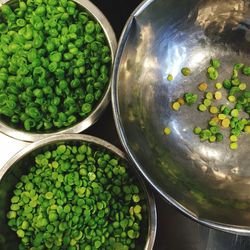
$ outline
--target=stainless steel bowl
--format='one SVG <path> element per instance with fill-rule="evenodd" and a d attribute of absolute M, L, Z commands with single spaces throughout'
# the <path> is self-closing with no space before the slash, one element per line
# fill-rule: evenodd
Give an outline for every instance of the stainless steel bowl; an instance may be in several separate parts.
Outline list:
<path fill-rule="evenodd" d="M 89 115 L 89 116 L 70 127 L 64 129 L 49 133 L 34 133 L 28 132 L 14 128 L 10 126 L 2 121 L 0 121 L 0 131 L 7 135 L 20 140 L 33 142 L 49 136 L 58 134 L 67 133 L 78 133 L 86 129 L 90 126 L 97 121 L 101 114 L 108 104 L 110 100 L 110 88 L 111 76 L 109 83 L 102 98 L 98 103 L 93 110 Z M 101 25 L 106 36 L 109 46 L 111 50 L 112 62 L 113 66 L 115 51 L 116 53 L 117 43 L 115 34 L 110 24 L 104 15 L 94 4 L 87 0 L 72 0 L 86 9 Z M 0 0 L 0 5 L 7 3 L 11 5 L 15 5 L 16 0 Z"/>
<path fill-rule="evenodd" d="M 137 243 L 138 244 L 137 249 L 152 250 L 154 243 L 156 234 L 157 220 L 156 206 L 153 194 L 146 187 L 140 176 L 135 168 L 129 166 L 128 162 L 126 161 L 124 153 L 114 146 L 103 140 L 92 136 L 75 134 L 66 134 L 62 135 L 57 135 L 46 138 L 31 144 L 20 151 L 5 164 L 0 170 L 0 225 L 1 223 L 0 232 L 0 248 L 2 236 L 5 238 L 6 242 L 4 245 L 9 249 L 17 249 L 17 239 L 14 233 L 10 229 L 7 224 L 6 218 L 6 214 L 9 208 L 10 202 L 10 197 L 12 196 L 12 192 L 15 185 L 19 180 L 22 175 L 27 173 L 34 159 L 34 156 L 51 148 L 53 148 L 60 143 L 67 143 L 73 145 L 77 145 L 83 142 L 86 142 L 98 149 L 105 150 L 120 158 L 128 168 L 128 172 L 135 177 L 135 179 L 141 188 L 147 204 L 147 217 L 145 217 L 142 223 L 143 231 L 140 238 Z"/>
<path fill-rule="evenodd" d="M 222 64 L 217 82 L 230 78 L 233 64 L 242 62 L 250 66 L 250 0 L 181 0 L 177 2 L 173 0 L 150 0 L 142 3 L 132 14 L 125 27 L 118 46 L 113 73 L 112 99 L 115 121 L 120 138 L 126 151 L 139 170 L 160 194 L 182 212 L 197 221 L 214 228 L 236 233 L 245 234 L 250 234 L 250 135 L 239 136 L 239 149 L 234 151 L 229 149 L 229 139 L 221 143 L 201 143 L 198 137 L 192 133 L 194 126 L 206 127 L 210 114 L 198 112 L 194 104 L 192 108 L 185 106 L 178 112 L 174 112 L 170 104 L 187 91 L 198 93 L 197 84 L 203 81 L 207 81 L 206 70 L 211 58 L 219 58 Z M 180 72 L 182 67 L 189 67 L 192 71 L 190 77 L 183 77 Z M 166 127 L 170 127 L 172 131 L 171 135 L 165 136 L 162 131 Z M 169 73 L 174 76 L 174 80 L 170 82 L 166 80 Z M 249 79 L 242 77 L 243 81 L 248 82 L 248 91 L 250 87 Z M 209 88 L 213 89 L 214 82 L 209 81 Z"/>

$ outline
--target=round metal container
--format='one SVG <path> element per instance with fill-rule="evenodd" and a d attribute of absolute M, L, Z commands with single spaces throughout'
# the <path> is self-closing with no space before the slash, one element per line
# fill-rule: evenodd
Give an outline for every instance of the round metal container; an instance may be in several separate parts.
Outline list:
<path fill-rule="evenodd" d="M 182 212 L 197 221 L 208 226 L 226 231 L 243 234 L 250 234 L 250 150 L 250 137 L 246 133 L 238 138 L 238 150 L 231 150 L 229 146 L 229 131 L 224 129 L 225 141 L 218 143 L 200 142 L 199 136 L 193 134 L 195 125 L 205 129 L 211 116 L 208 112 L 199 112 L 196 105 L 189 107 L 185 105 L 177 112 L 173 111 L 171 104 L 186 92 L 196 93 L 202 96 L 197 87 L 200 82 L 207 81 L 209 85 L 208 91 L 215 91 L 214 84 L 222 81 L 231 77 L 233 65 L 238 62 L 250 66 L 250 32 L 249 28 L 250 8 L 250 0 L 181 0 L 177 3 L 173 0 L 151 0 L 144 2 L 133 12 L 124 29 L 118 47 L 113 72 L 112 101 L 115 120 L 118 132 L 123 145 L 129 156 L 143 175 L 162 196 Z M 206 71 L 212 58 L 218 58 L 221 62 L 218 81 L 208 81 Z M 181 73 L 182 67 L 189 67 L 192 74 L 188 77 L 184 77 Z M 240 80 L 247 83 L 250 90 L 249 78 L 240 74 Z M 222 89 L 223 97 L 222 103 L 230 104 L 226 98 L 226 91 Z M 169 127 L 172 132 L 167 136 L 163 134 L 164 127 Z M 174 81 L 167 81 L 168 74 L 173 74 Z M 200 97 L 198 104 L 202 101 Z"/>
<path fill-rule="evenodd" d="M 111 75 L 110 80 L 108 85 L 102 98 L 96 105 L 92 112 L 89 115 L 89 116 L 70 127 L 61 130 L 57 130 L 56 132 L 47 133 L 39 132 L 28 132 L 14 128 L 10 126 L 2 121 L 0 121 L 0 131 L 7 135 L 20 140 L 32 142 L 45 138 L 51 135 L 66 133 L 78 133 L 86 129 L 97 121 L 101 114 L 108 104 L 110 100 L 110 91 Z M 72 0 L 80 6 L 84 7 L 101 25 L 105 34 L 111 51 L 112 61 L 113 66 L 115 51 L 116 53 L 117 43 L 115 34 L 110 24 L 104 15 L 94 4 L 87 0 Z M 15 0 L 5 0 L 0 3 L 0 5 L 6 3 L 14 5 L 18 2 Z"/>
<path fill-rule="evenodd" d="M 135 176 L 138 185 L 140 186 L 147 203 L 147 215 L 142 222 L 143 232 L 137 243 L 138 245 L 138 249 L 152 250 L 155 241 L 157 222 L 157 217 L 155 200 L 153 195 L 146 187 L 143 181 L 135 168 L 131 167 L 128 163 L 123 152 L 111 144 L 101 139 L 92 136 L 76 134 L 65 134 L 61 135 L 57 135 L 49 137 L 33 143 L 21 150 L 6 163 L 0 170 L 0 220 L 1 224 L 0 231 L 0 247 L 1 245 L 1 234 L 6 240 L 7 249 L 17 249 L 17 239 L 14 233 L 10 229 L 7 224 L 6 214 L 8 211 L 10 203 L 10 198 L 12 195 L 13 188 L 23 174 L 26 174 L 31 166 L 29 165 L 35 155 L 57 145 L 62 142 L 73 145 L 77 145 L 83 142 L 85 142 L 101 150 L 105 150 L 120 158 L 126 166 L 131 176 Z"/>

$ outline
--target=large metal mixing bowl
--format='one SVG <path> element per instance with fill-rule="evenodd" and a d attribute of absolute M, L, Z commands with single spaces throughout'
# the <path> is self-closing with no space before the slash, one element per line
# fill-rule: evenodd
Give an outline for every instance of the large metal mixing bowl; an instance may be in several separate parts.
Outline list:
<path fill-rule="evenodd" d="M 33 142 L 52 135 L 67 133 L 77 133 L 81 132 L 89 127 L 97 121 L 108 104 L 110 100 L 110 84 L 111 80 L 110 80 L 105 90 L 101 99 L 94 107 L 92 112 L 85 118 L 78 121 L 77 123 L 70 127 L 59 130 L 55 130 L 48 132 L 38 132 L 40 133 L 32 132 L 28 132 L 11 126 L 2 120 L 0 120 L 0 131 L 7 135 L 20 140 Z M 81 7 L 85 8 L 100 24 L 106 36 L 107 42 L 111 50 L 112 64 L 113 66 L 115 51 L 116 53 L 117 43 L 115 34 L 109 22 L 101 11 L 92 3 L 88 0 L 72 0 L 75 2 Z M 12 6 L 16 6 L 18 0 L 0 0 L 0 6 L 7 3 Z"/>
<path fill-rule="evenodd" d="M 250 234 L 250 135 L 239 136 L 239 150 L 230 150 L 228 138 L 222 143 L 201 143 L 198 136 L 193 134 L 193 128 L 197 125 L 204 128 L 211 116 L 208 112 L 198 112 L 195 104 L 191 107 L 183 106 L 180 111 L 174 112 L 171 108 L 171 103 L 186 92 L 198 93 L 197 85 L 203 81 L 207 81 L 206 70 L 211 58 L 219 58 L 222 64 L 217 82 L 230 78 L 234 63 L 244 63 L 250 66 L 250 0 L 182 0 L 178 1 L 170 0 L 151 0 L 142 3 L 133 13 L 127 23 L 120 40 L 116 57 L 113 75 L 112 98 L 115 121 L 122 143 L 130 157 L 145 177 L 163 197 L 185 214 L 197 221 L 214 228 L 236 233 Z M 190 77 L 183 77 L 180 72 L 182 67 L 189 67 L 192 72 Z M 164 135 L 162 130 L 166 127 L 171 127 L 172 133 L 168 136 Z M 175 77 L 171 82 L 166 79 L 169 72 Z M 215 82 L 209 81 L 211 91 Z M 242 82 L 250 80 L 241 76 Z"/>
<path fill-rule="evenodd" d="M 107 152 L 119 158 L 124 165 L 127 166 L 127 170 L 130 175 L 133 176 L 134 180 L 140 188 L 145 199 L 147 212 L 142 221 L 141 236 L 136 243 L 136 249 L 152 250 L 154 244 L 156 233 L 157 221 L 156 206 L 154 197 L 150 190 L 148 190 L 136 169 L 129 165 L 123 152 L 111 144 L 101 139 L 89 135 L 71 134 L 65 134 L 61 135 L 55 135 L 31 144 L 20 151 L 5 164 L 0 170 L 0 250 L 13 250 L 18 249 L 18 240 L 14 232 L 12 232 L 7 224 L 7 220 L 6 215 L 9 210 L 10 204 L 10 199 L 12 196 L 13 190 L 16 184 L 22 175 L 27 173 L 34 162 L 34 158 L 37 154 L 42 153 L 49 149 L 52 150 L 58 145 L 65 143 L 69 145 L 78 145 L 85 143 L 96 149 Z"/>

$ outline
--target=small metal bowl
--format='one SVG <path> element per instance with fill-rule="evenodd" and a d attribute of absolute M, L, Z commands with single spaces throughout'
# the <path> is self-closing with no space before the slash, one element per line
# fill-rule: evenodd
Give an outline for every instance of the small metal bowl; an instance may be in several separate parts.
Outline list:
<path fill-rule="evenodd" d="M 4 250 L 7 249 L 17 249 L 18 240 L 14 232 L 12 232 L 7 224 L 6 214 L 8 211 L 10 204 L 10 198 L 12 195 L 13 189 L 21 176 L 27 173 L 31 165 L 34 160 L 34 156 L 51 148 L 53 148 L 60 143 L 65 143 L 73 145 L 78 145 L 83 142 L 85 142 L 93 146 L 94 148 L 106 151 L 120 158 L 124 164 L 128 167 L 128 171 L 131 176 L 135 176 L 135 179 L 140 186 L 147 203 L 147 215 L 142 222 L 142 227 L 141 236 L 136 243 L 137 245 L 136 249 L 152 250 L 154 243 L 156 234 L 157 220 L 156 206 L 153 194 L 147 189 L 143 181 L 135 168 L 130 167 L 127 161 L 126 161 L 124 153 L 118 149 L 118 148 L 103 140 L 92 136 L 76 134 L 65 134 L 61 135 L 57 135 L 49 137 L 33 143 L 21 150 L 6 163 L 0 170 L 0 225 L 1 223 L 0 232 L 0 248 Z M 1 247 L 1 240 L 5 239 L 4 248 Z"/>
<path fill-rule="evenodd" d="M 118 132 L 124 147 L 131 159 L 144 176 L 161 195 L 178 209 L 196 221 L 214 228 L 239 234 L 250 234 L 250 156 L 249 152 L 250 136 L 245 134 L 239 137 L 238 150 L 230 150 L 229 131 L 222 129 L 226 139 L 220 143 L 201 142 L 198 136 L 193 133 L 195 125 L 205 129 L 211 116 L 208 112 L 199 112 L 196 105 L 189 107 L 185 104 L 178 112 L 174 112 L 171 106 L 174 101 L 186 92 L 197 93 L 200 98 L 198 103 L 202 101 L 202 96 L 197 87 L 200 82 L 205 81 L 209 83 L 209 91 L 215 92 L 214 84 L 230 78 L 234 63 L 243 63 L 250 66 L 250 31 L 249 27 L 250 9 L 249 0 L 181 0 L 177 2 L 173 0 L 149 0 L 143 2 L 132 14 L 125 27 L 119 43 L 113 70 L 112 99 L 115 120 Z M 211 58 L 218 58 L 221 62 L 217 81 L 208 81 L 206 73 Z M 191 71 L 190 77 L 184 77 L 181 73 L 182 67 L 189 67 Z M 247 83 L 250 90 L 249 78 L 239 73 L 240 80 Z M 164 127 L 169 127 L 172 132 L 167 136 L 163 134 Z M 230 104 L 226 98 L 226 91 L 222 89 L 224 103 Z M 168 74 L 173 74 L 174 81 L 167 81 Z M 221 103 L 217 101 L 216 106 Z"/>
<path fill-rule="evenodd" d="M 111 76 L 110 72 L 110 80 L 103 95 L 102 99 L 98 102 L 93 110 L 89 115 L 89 116 L 70 127 L 60 130 L 53 131 L 49 133 L 37 132 L 27 132 L 23 130 L 15 128 L 11 126 L 3 121 L 0 121 L 0 131 L 7 135 L 20 140 L 32 142 L 45 138 L 51 135 L 66 133 L 77 133 L 81 132 L 86 129 L 97 121 L 104 110 L 108 104 L 110 100 L 110 92 Z M 112 59 L 111 66 L 113 65 L 115 52 L 116 52 L 117 44 L 115 34 L 109 22 L 104 15 L 94 4 L 87 0 L 74 0 L 78 5 L 86 9 L 100 24 L 105 34 L 111 51 L 111 55 Z M 16 0 L 5 0 L 1 2 L 0 1 L 0 5 L 7 3 L 14 6 L 17 2 Z"/>

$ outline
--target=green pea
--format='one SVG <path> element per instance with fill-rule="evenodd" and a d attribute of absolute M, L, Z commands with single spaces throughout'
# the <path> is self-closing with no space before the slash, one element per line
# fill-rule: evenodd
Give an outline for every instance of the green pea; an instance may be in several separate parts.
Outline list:
<path fill-rule="evenodd" d="M 25 65 L 22 66 L 18 69 L 17 74 L 20 75 L 24 76 L 28 74 L 29 72 L 29 70 L 27 66 Z"/>
<path fill-rule="evenodd" d="M 45 194 L 45 198 L 50 200 L 51 199 L 53 198 L 53 193 L 52 192 L 48 192 Z"/>
<path fill-rule="evenodd" d="M 10 7 L 6 4 L 5 4 L 1 6 L 1 9 L 2 13 L 8 15 L 12 13 L 12 11 Z"/>
<path fill-rule="evenodd" d="M 27 118 L 29 119 L 24 120 L 24 128 L 28 131 L 32 130 L 30 129 L 34 127 L 35 127 L 35 121 L 31 118 Z"/>
<path fill-rule="evenodd" d="M 58 217 L 57 213 L 53 213 L 55 212 L 51 213 L 50 212 L 48 219 L 49 217 L 49 221 L 52 222 L 56 221 L 58 218 Z"/>
<path fill-rule="evenodd" d="M 77 88 L 80 84 L 80 80 L 78 79 L 73 79 L 70 84 L 72 88 Z"/>
<path fill-rule="evenodd" d="M 213 70 L 215 71 L 210 72 L 208 75 L 211 80 L 216 80 L 217 79 L 219 75 L 217 70 Z"/>
<path fill-rule="evenodd" d="M 93 21 L 89 21 L 89 23 L 88 21 L 85 27 L 85 31 L 89 34 L 93 33 L 95 29 L 95 25 Z"/>
<path fill-rule="evenodd" d="M 219 67 L 220 67 L 220 61 L 217 59 L 211 59 L 211 64 L 215 69 Z"/>
<path fill-rule="evenodd" d="M 70 115 L 67 120 L 69 125 L 70 125 L 76 122 L 77 120 L 76 116 L 72 115 Z"/>
<path fill-rule="evenodd" d="M 71 24 L 69 27 L 68 31 L 70 32 L 68 33 L 77 33 L 77 29 L 78 29 L 76 24 Z"/>
<path fill-rule="evenodd" d="M 47 51 L 50 52 L 54 51 L 55 47 L 54 43 L 50 42 L 48 42 L 46 46 Z"/>
<path fill-rule="evenodd" d="M 208 140 L 212 134 L 211 134 L 210 130 L 206 129 L 204 130 L 202 130 L 199 135 L 202 142 L 203 141 Z"/>
<path fill-rule="evenodd" d="M 61 80 L 59 83 L 59 87 L 63 90 L 67 89 L 68 88 L 68 84 L 66 80 Z"/>
<path fill-rule="evenodd" d="M 52 114 L 56 114 L 58 111 L 57 106 L 55 106 L 49 105 L 48 107 L 48 111 Z"/>
<path fill-rule="evenodd" d="M 81 67 L 81 66 L 85 65 L 85 59 L 83 58 L 81 58 L 76 61 L 76 65 L 77 67 Z"/>
<path fill-rule="evenodd" d="M 72 48 L 68 51 L 73 55 L 77 55 L 78 53 L 78 48 L 76 47 Z"/>
<path fill-rule="evenodd" d="M 51 62 L 57 62 L 57 63 L 61 61 L 62 57 L 62 54 L 58 52 L 53 52 L 50 54 L 50 58 Z"/>
<path fill-rule="evenodd" d="M 61 16 L 61 20 L 65 21 L 69 19 L 69 14 L 67 13 L 63 13 Z"/>
<path fill-rule="evenodd" d="M 74 77 L 76 78 L 80 78 L 81 76 L 81 74 L 79 68 L 75 68 L 73 71 Z"/>
<path fill-rule="evenodd" d="M 94 101 L 94 96 L 91 94 L 87 94 L 85 97 L 85 102 L 88 103 L 93 103 Z"/>
<path fill-rule="evenodd" d="M 109 79 L 107 75 L 102 73 L 101 73 L 97 79 L 99 82 L 106 84 L 107 83 Z"/>
<path fill-rule="evenodd" d="M 75 41 L 75 45 L 77 48 L 81 48 L 82 47 L 84 43 L 83 39 L 78 39 Z"/>
<path fill-rule="evenodd" d="M 17 26 L 21 27 L 25 26 L 26 22 L 24 19 L 17 19 L 16 23 L 17 25 Z"/>
<path fill-rule="evenodd" d="M 69 33 L 67 36 L 68 40 L 76 40 L 77 38 L 77 34 L 75 33 Z"/>
<path fill-rule="evenodd" d="M 10 109 L 14 110 L 16 107 L 16 102 L 11 100 L 7 100 L 6 102 L 6 106 Z"/>
<path fill-rule="evenodd" d="M 111 62 L 111 57 L 109 56 L 105 56 L 102 60 L 103 63 L 107 63 Z"/>
<path fill-rule="evenodd" d="M 232 85 L 237 86 L 240 84 L 239 78 L 238 80 L 237 78 L 232 80 L 231 81 Z"/>
<path fill-rule="evenodd" d="M 235 94 L 240 92 L 240 91 L 239 87 L 235 86 L 233 87 L 231 87 L 229 93 L 229 95 L 235 95 Z"/>
<path fill-rule="evenodd" d="M 105 35 L 102 33 L 98 33 L 96 36 L 96 40 L 99 42 L 104 43 L 106 38 L 105 39 Z M 105 48 L 105 47 L 106 46 L 102 47 Z"/>
<path fill-rule="evenodd" d="M 58 66 L 57 62 L 53 62 L 49 64 L 48 68 L 50 72 L 55 72 Z"/>
<path fill-rule="evenodd" d="M 57 69 L 55 73 L 55 75 L 59 81 L 61 78 L 61 80 L 65 78 L 65 71 L 62 69 Z"/>
<path fill-rule="evenodd" d="M 11 122 L 15 124 L 19 123 L 20 120 L 18 115 L 13 115 L 11 118 Z"/>
<path fill-rule="evenodd" d="M 20 10 L 25 11 L 27 8 L 26 3 L 22 1 L 21 2 L 20 0 L 19 5 Z"/>
<path fill-rule="evenodd" d="M 43 97 L 43 91 L 40 89 L 35 89 L 33 92 L 36 97 L 39 98 Z"/>
<path fill-rule="evenodd" d="M 72 60 L 74 56 L 73 54 L 69 53 L 65 53 L 64 55 L 64 59 L 67 60 Z"/>
<path fill-rule="evenodd" d="M 43 16 L 46 12 L 46 7 L 44 5 L 40 5 L 40 7 L 39 5 L 35 11 L 36 14 L 40 16 Z"/>
<path fill-rule="evenodd" d="M 0 106 L 1 106 L 5 105 L 8 99 L 8 97 L 5 93 L 1 93 L 3 94 L 0 94 Z"/>
<path fill-rule="evenodd" d="M 20 229 L 16 231 L 18 232 L 17 233 L 18 237 L 23 238 L 25 235 L 24 231 Z"/>
<path fill-rule="evenodd" d="M 23 34 L 24 38 L 27 40 L 32 40 L 33 36 L 33 31 L 30 25 L 29 27 L 28 24 L 25 28 L 25 30 Z"/>
<path fill-rule="evenodd" d="M 8 80 L 8 76 L 7 73 L 1 72 L 0 73 L 0 80 L 7 82 L 6 81 Z"/>
<path fill-rule="evenodd" d="M 82 105 L 82 111 L 84 114 L 88 114 L 92 109 L 92 108 L 91 104 L 87 103 L 86 103 Z"/>
<path fill-rule="evenodd" d="M 249 76 L 250 74 L 250 67 L 244 66 L 242 70 L 242 73 L 245 75 Z"/>
<path fill-rule="evenodd" d="M 33 47 L 37 49 L 41 47 L 43 44 L 44 40 L 43 36 L 36 36 L 33 41 Z"/>
<path fill-rule="evenodd" d="M 33 86 L 34 84 L 34 80 L 30 77 L 24 77 L 22 81 L 24 85 L 26 88 L 29 87 Z"/>
<path fill-rule="evenodd" d="M 67 11 L 69 15 L 74 15 L 75 13 L 75 8 L 71 7 L 67 7 Z"/>
<path fill-rule="evenodd" d="M 93 42 L 95 38 L 89 34 L 86 34 L 84 37 L 85 42 L 88 43 L 92 43 Z"/>
<path fill-rule="evenodd" d="M 223 83 L 223 87 L 226 89 L 230 89 L 232 84 L 231 85 L 231 81 L 229 80 L 225 80 Z"/>
<path fill-rule="evenodd" d="M 226 107 L 225 107 L 222 112 L 224 113 L 222 114 L 229 115 L 230 111 L 231 111 L 230 108 Z"/>
<path fill-rule="evenodd" d="M 191 93 L 185 93 L 184 96 L 185 101 L 188 105 L 192 105 L 193 104 L 197 101 L 198 97 L 199 96 Z"/>

